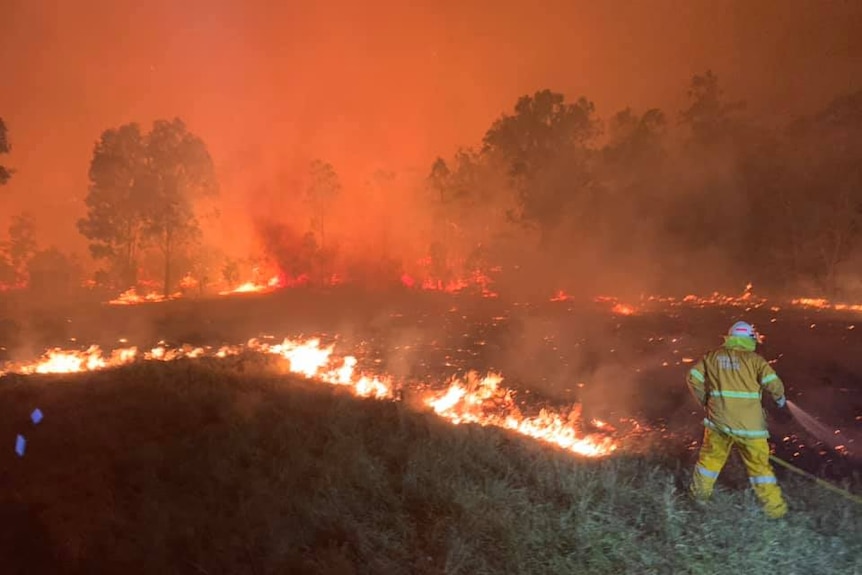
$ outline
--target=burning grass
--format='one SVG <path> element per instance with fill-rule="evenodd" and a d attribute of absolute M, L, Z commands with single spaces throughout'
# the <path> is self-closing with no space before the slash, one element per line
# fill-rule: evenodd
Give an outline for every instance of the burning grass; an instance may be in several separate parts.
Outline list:
<path fill-rule="evenodd" d="M 325 387 L 291 376 L 274 375 L 267 356 L 260 354 L 199 361 L 141 362 L 110 371 L 15 378 L 0 387 L 0 438 L 28 430 L 28 454 L 18 460 L 10 449 L 0 456 L 0 510 L 4 523 L 0 545 L 6 572 L 241 573 L 489 573 L 512 572 L 643 573 L 780 572 L 853 573 L 862 569 L 859 509 L 806 483 L 781 476 L 794 512 L 783 522 L 770 522 L 761 515 L 744 484 L 744 473 L 732 464 L 726 478 L 734 489 L 722 491 L 707 509 L 696 508 L 679 492 L 691 466 L 672 453 L 657 451 L 650 457 L 616 454 L 604 460 L 582 459 L 499 428 L 447 424 L 430 410 L 418 411 L 408 403 L 358 398 L 341 386 Z M 46 419 L 35 429 L 26 421 L 30 410 L 38 405 Z"/>
<path fill-rule="evenodd" d="M 174 361 L 182 359 L 216 358 L 223 359 L 231 356 L 248 355 L 277 358 L 283 370 L 323 383 L 348 387 L 356 396 L 380 399 L 395 399 L 400 390 L 389 376 L 378 376 L 359 373 L 356 368 L 358 361 L 355 356 L 333 356 L 335 344 L 323 345 L 318 337 L 305 340 L 284 339 L 280 344 L 252 338 L 246 345 L 224 346 L 218 348 L 186 346 L 171 348 L 163 344 L 141 353 L 136 347 L 119 348 L 106 355 L 95 345 L 81 351 L 56 349 L 47 351 L 40 359 L 30 362 L 13 363 L 6 366 L 8 372 L 21 375 L 89 372 L 118 367 L 138 361 Z M 421 396 L 421 402 L 430 407 L 441 417 L 454 424 L 469 423 L 503 428 L 556 445 L 579 455 L 602 456 L 614 451 L 617 445 L 609 436 L 598 434 L 584 434 L 580 429 L 580 409 L 565 416 L 543 408 L 536 417 L 525 417 L 515 403 L 512 391 L 501 386 L 502 377 L 496 373 L 481 377 L 470 371 L 463 380 L 453 376 L 443 391 L 426 385 L 413 385 L 411 391 Z M 592 425 L 598 429 L 610 427 L 604 422 L 592 421 Z"/>

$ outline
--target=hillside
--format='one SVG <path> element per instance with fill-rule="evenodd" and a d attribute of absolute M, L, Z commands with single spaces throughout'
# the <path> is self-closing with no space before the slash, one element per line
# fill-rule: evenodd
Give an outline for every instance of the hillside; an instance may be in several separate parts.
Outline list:
<path fill-rule="evenodd" d="M 779 472 L 793 511 L 785 521 L 771 522 L 762 516 L 746 487 L 744 472 L 735 460 L 722 477 L 725 488 L 706 509 L 692 505 L 682 491 L 691 463 L 657 451 L 653 457 L 618 454 L 604 460 L 581 460 L 495 429 L 451 425 L 402 403 L 358 399 L 343 390 L 276 375 L 264 367 L 237 362 L 140 363 L 122 369 L 72 376 L 8 377 L 0 381 L 0 436 L 11 446 L 18 432 L 28 436 L 27 454 L 19 459 L 10 448 L 0 454 L 0 551 L 4 573 L 569 573 L 853 573 L 862 571 L 861 511 L 835 495 Z M 37 406 L 45 415 L 36 427 L 27 418 Z"/>

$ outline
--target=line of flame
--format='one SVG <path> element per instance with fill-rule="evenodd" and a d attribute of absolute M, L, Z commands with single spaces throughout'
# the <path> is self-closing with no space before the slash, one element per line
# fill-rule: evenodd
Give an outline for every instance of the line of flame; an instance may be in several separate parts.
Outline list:
<path fill-rule="evenodd" d="M 26 375 L 35 374 L 79 373 L 114 368 L 140 361 L 169 361 L 207 357 L 223 358 L 249 352 L 275 355 L 284 359 L 287 371 L 317 381 L 349 388 L 356 396 L 397 401 L 396 387 L 392 378 L 359 373 L 356 368 L 358 362 L 355 356 L 333 356 L 334 344 L 322 345 L 319 337 L 305 340 L 284 339 L 281 343 L 271 343 L 252 338 L 245 345 L 225 346 L 218 348 L 186 346 L 171 348 L 161 344 L 143 353 L 135 347 L 118 348 L 106 355 L 95 345 L 81 351 L 55 349 L 47 351 L 38 361 L 7 364 L 0 376 L 13 373 Z M 592 457 L 607 455 L 618 448 L 615 440 L 604 434 L 581 435 L 575 427 L 576 421 L 544 408 L 537 417 L 523 417 L 514 402 L 512 391 L 501 387 L 502 377 L 498 374 L 489 374 L 481 380 L 472 373 L 466 379 L 452 378 L 446 390 L 425 392 L 424 403 L 436 414 L 453 424 L 469 423 L 502 428 L 557 446 L 572 453 Z M 599 428 L 607 424 L 594 420 L 593 425 Z"/>

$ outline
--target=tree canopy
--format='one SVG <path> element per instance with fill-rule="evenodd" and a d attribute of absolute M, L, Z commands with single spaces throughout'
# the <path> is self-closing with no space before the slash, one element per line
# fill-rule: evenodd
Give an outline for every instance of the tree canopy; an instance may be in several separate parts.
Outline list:
<path fill-rule="evenodd" d="M 813 279 L 826 293 L 837 291 L 836 274 L 862 246 L 862 91 L 840 96 L 820 111 L 782 126 L 766 126 L 747 112 L 744 101 L 726 95 L 713 71 L 692 76 L 687 91 L 688 103 L 673 123 L 662 110 L 653 107 L 639 113 L 628 107 L 600 121 L 591 102 L 583 96 L 570 102 L 561 94 L 546 89 L 518 98 L 512 113 L 503 114 L 489 126 L 477 150 L 460 150 L 452 159 L 436 158 L 426 179 L 432 201 L 444 220 L 463 227 L 507 195 L 500 190 L 508 189 L 511 221 L 538 230 L 545 241 L 543 251 L 557 244 L 573 259 L 590 252 L 608 270 L 639 258 L 651 262 L 656 276 L 682 278 L 681 283 L 722 279 L 739 285 L 751 280 L 770 287 Z M 480 193 L 492 189 L 496 195 Z"/>
<path fill-rule="evenodd" d="M 160 251 L 164 264 L 163 288 L 166 294 L 170 292 L 174 279 L 171 267 L 177 255 L 177 250 L 197 239 L 199 228 L 195 211 L 195 201 L 218 192 L 214 166 L 205 144 L 200 138 L 189 131 L 180 119 L 156 121 L 148 133 L 143 133 L 138 125 L 134 123 L 105 131 L 95 146 L 89 172 L 90 184 L 86 198 L 87 216 L 78 222 L 79 231 L 90 241 L 90 251 L 94 258 L 107 260 L 116 278 L 126 285 L 135 285 L 142 250 L 155 247 Z"/>

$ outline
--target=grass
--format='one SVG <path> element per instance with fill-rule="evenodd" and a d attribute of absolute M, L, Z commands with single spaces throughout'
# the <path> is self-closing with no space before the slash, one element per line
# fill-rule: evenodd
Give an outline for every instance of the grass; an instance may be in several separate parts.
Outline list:
<path fill-rule="evenodd" d="M 0 452 L 0 571 L 4 573 L 253 573 L 453 573 L 671 573 L 676 574 L 749 573 L 862 573 L 862 509 L 801 479 L 780 477 L 793 511 L 784 521 L 770 521 L 761 514 L 737 467 L 728 469 L 729 482 L 705 508 L 692 504 L 682 491 L 691 465 L 660 452 L 653 456 L 622 456 L 587 462 L 497 430 L 452 425 L 398 403 L 359 400 L 338 389 L 274 375 L 268 367 L 241 363 L 144 363 L 119 370 L 72 377 L 44 377 L 0 380 L 0 439 L 11 447 Z M 11 450 L 16 432 L 28 435 L 28 452 L 19 460 Z M 45 420 L 35 428 L 27 417 L 35 406 L 44 412 Z"/>

